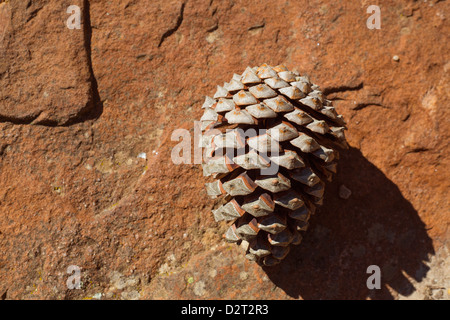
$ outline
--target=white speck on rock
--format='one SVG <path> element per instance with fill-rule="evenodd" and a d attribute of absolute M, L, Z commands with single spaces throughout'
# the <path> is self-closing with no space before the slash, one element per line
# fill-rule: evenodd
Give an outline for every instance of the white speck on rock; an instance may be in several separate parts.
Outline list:
<path fill-rule="evenodd" d="M 205 295 L 206 291 L 205 286 L 206 288 L 204 281 L 197 281 L 199 282 L 195 283 L 193 290 L 195 295 L 200 296 L 201 296 Z"/>
<path fill-rule="evenodd" d="M 95 299 L 100 300 L 102 296 L 102 293 L 97 293 L 93 295 L 92 298 Z"/>
<path fill-rule="evenodd" d="M 145 160 L 147 157 L 146 153 L 144 152 L 140 152 L 142 153 L 139 153 L 137 157 Z"/>
<path fill-rule="evenodd" d="M 172 263 L 176 262 L 176 258 L 174 254 L 173 253 L 171 254 L 167 257 L 168 261 L 172 262 Z"/>
<path fill-rule="evenodd" d="M 240 279 L 243 280 L 247 280 L 249 276 L 247 272 L 243 271 L 240 273 Z"/>
<path fill-rule="evenodd" d="M 209 275 L 211 278 L 215 278 L 217 275 L 217 270 L 213 269 L 209 271 Z"/>
<path fill-rule="evenodd" d="M 116 271 L 112 273 L 110 280 L 111 283 L 115 289 L 120 290 L 127 288 L 125 287 L 130 287 L 135 286 L 139 283 L 139 279 L 132 276 L 128 277 L 127 277 Z"/>
<path fill-rule="evenodd" d="M 170 271 L 170 267 L 169 267 L 168 263 L 164 263 L 164 265 L 163 263 L 159 269 L 159 273 L 161 274 L 165 274 L 169 272 Z"/>
<path fill-rule="evenodd" d="M 121 298 L 125 300 L 139 300 L 140 298 L 140 293 L 138 291 L 134 290 L 132 291 L 126 291 L 121 293 Z"/>

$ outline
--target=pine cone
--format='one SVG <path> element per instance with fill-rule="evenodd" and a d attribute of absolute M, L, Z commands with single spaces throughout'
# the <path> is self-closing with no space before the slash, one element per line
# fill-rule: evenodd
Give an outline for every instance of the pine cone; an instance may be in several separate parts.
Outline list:
<path fill-rule="evenodd" d="M 242 75 L 235 74 L 230 82 L 218 87 L 214 97 L 206 97 L 202 108 L 206 110 L 201 119 L 202 138 L 201 145 L 204 149 L 203 174 L 217 180 L 206 184 L 207 194 L 213 198 L 222 197 L 224 204 L 212 212 L 216 221 L 233 221 L 224 236 L 227 241 L 247 244 L 246 258 L 270 267 L 277 264 L 288 254 L 291 245 L 298 245 L 302 240 L 301 231 L 307 231 L 310 215 L 314 214 L 316 206 L 322 204 L 326 180 L 331 181 L 339 155 L 336 148 L 348 148 L 344 135 L 345 125 L 342 116 L 337 114 L 330 100 L 326 99 L 317 85 L 311 83 L 308 77 L 288 70 L 283 66 L 272 67 L 264 63 L 261 67 L 247 68 Z"/>

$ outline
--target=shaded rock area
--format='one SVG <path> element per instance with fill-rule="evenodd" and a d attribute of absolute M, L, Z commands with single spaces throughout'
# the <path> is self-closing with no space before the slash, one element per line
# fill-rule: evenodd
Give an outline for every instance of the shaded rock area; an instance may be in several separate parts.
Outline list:
<path fill-rule="evenodd" d="M 449 223 L 450 47 L 448 42 L 450 6 L 449 1 L 381 1 L 381 30 L 366 27 L 368 1 L 303 1 L 179 0 L 153 1 L 131 0 L 104 1 L 7 0 L 0 3 L 0 299 L 258 299 L 449 299 Z M 302 244 L 290 253 L 284 262 L 270 270 L 246 261 L 240 248 L 223 243 L 221 236 L 227 225 L 215 223 L 210 210 L 217 204 L 206 196 L 201 166 L 192 164 L 174 165 L 171 160 L 172 148 L 179 142 L 170 140 L 172 132 L 180 127 L 193 132 L 194 122 L 200 118 L 204 95 L 210 95 L 234 74 L 261 63 L 285 65 L 307 75 L 321 87 L 347 121 L 350 150 L 342 154 L 336 179 L 327 187 L 324 204 L 313 217 Z M 366 288 L 367 269 L 371 265 L 379 265 L 382 276 L 380 291 Z M 69 29 L 66 25 L 68 6 L 77 4 L 81 13 L 81 29 Z M 68 266 L 80 267 L 81 289 L 68 289 Z M 341 185 L 350 191 L 342 195 Z"/>

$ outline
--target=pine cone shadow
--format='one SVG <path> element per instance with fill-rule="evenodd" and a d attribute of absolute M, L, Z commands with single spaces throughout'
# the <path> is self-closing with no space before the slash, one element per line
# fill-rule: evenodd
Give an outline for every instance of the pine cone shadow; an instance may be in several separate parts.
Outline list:
<path fill-rule="evenodd" d="M 315 299 L 394 299 L 388 287 L 395 292 L 408 296 L 416 290 L 407 277 L 420 281 L 426 276 L 428 268 L 423 262 L 428 260 L 434 253 L 432 242 L 416 210 L 402 195 L 398 187 L 362 155 L 359 150 L 351 148 L 342 153 L 338 168 L 338 173 L 333 182 L 327 185 L 324 204 L 310 220 L 310 229 L 305 233 L 302 245 L 292 248 L 287 258 L 275 267 L 263 268 L 272 282 L 294 298 Z M 381 270 L 381 289 L 368 289 L 366 283 L 371 274 L 366 273 L 369 265 L 378 265 Z M 352 194 L 349 199 L 343 200 L 338 196 L 339 188 L 343 184 L 351 190 Z"/>

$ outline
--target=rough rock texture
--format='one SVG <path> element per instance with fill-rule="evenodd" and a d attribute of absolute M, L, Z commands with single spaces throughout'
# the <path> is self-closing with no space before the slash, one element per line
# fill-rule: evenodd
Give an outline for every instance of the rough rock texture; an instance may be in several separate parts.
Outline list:
<path fill-rule="evenodd" d="M 130 0 L 106 1 L 0 1 L 0 298 L 5 299 L 46 299 L 232 298 L 375 299 L 408 297 L 449 299 L 449 291 L 449 161 L 450 71 L 448 34 L 450 5 L 448 1 L 384 1 L 380 3 L 382 22 L 380 31 L 366 28 L 368 1 L 240 1 L 222 0 L 152 1 Z M 347 139 L 352 148 L 340 159 L 337 177 L 326 191 L 324 205 L 310 221 L 312 227 L 301 244 L 279 265 L 269 271 L 245 260 L 239 249 L 222 244 L 221 237 L 227 226 L 217 227 L 210 212 L 215 203 L 206 197 L 200 165 L 174 165 L 171 161 L 171 132 L 178 127 L 193 130 L 193 121 L 201 116 L 199 105 L 216 84 L 225 81 L 235 70 L 265 62 L 297 69 L 319 84 L 348 123 Z M 67 6 L 78 3 L 83 14 L 81 30 L 66 28 Z M 382 290 L 369 290 L 366 286 L 368 265 L 379 265 L 382 272 Z M 82 288 L 70 290 L 66 284 L 70 264 L 81 267 Z M 338 196 L 342 185 L 352 192 L 348 200 Z"/>
<path fill-rule="evenodd" d="M 82 13 L 87 11 L 87 6 L 81 0 L 73 1 L 30 1 L 13 0 L 2 4 L 0 10 L 1 23 L 0 30 L 0 53 L 2 57 L 0 64 L 0 121 L 20 124 L 63 125 L 83 120 L 87 116 L 95 111 L 98 94 L 92 73 L 90 57 L 90 26 L 86 23 L 81 30 L 70 30 L 64 27 L 64 21 L 65 9 L 71 5 L 78 5 Z"/>

